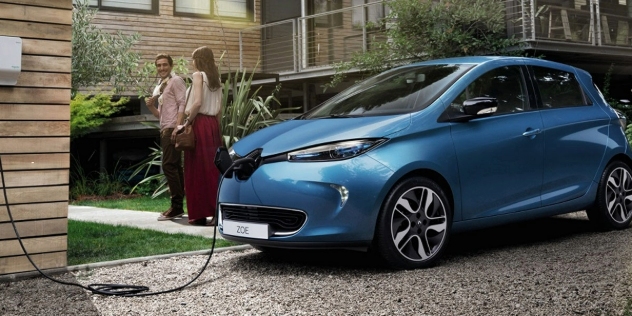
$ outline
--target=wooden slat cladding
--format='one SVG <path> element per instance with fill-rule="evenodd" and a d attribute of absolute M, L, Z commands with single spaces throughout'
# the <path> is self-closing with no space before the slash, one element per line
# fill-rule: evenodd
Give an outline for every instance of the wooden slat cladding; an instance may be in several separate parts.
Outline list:
<path fill-rule="evenodd" d="M 37 266 L 43 269 L 66 266 L 68 197 L 69 190 L 70 140 L 69 136 L 71 68 L 72 0 L 0 0 L 0 35 L 22 38 L 22 68 L 16 86 L 0 86 L 0 153 L 4 175 L 4 187 L 0 186 L 7 196 L 0 194 L 0 274 L 14 273 L 34 270 L 19 246 L 8 213 L 10 209 L 19 233 Z"/>
<path fill-rule="evenodd" d="M 0 87 L 0 101 L 4 103 L 10 103 L 51 104 L 69 104 L 70 100 L 70 89 L 53 89 L 43 88 L 39 89 L 14 87 Z"/>
<path fill-rule="evenodd" d="M 68 184 L 69 178 L 69 171 L 67 170 L 47 170 L 25 171 L 5 171 L 5 184 L 7 188 L 41 185 L 53 185 Z"/>
<path fill-rule="evenodd" d="M 226 51 L 222 60 L 222 69 L 228 69 L 228 63 L 232 69 L 239 69 L 239 31 L 249 27 L 259 25 L 260 17 L 260 0 L 255 0 L 255 10 L 256 20 L 245 21 L 223 20 L 208 18 L 187 17 L 174 15 L 173 0 L 159 0 L 159 15 L 129 13 L 125 12 L 99 11 L 93 22 L 100 28 L 112 33 L 119 31 L 127 34 L 136 33 L 141 34 L 141 40 L 134 46 L 134 50 L 140 53 L 144 62 L 152 62 L 157 53 L 166 53 L 175 58 L 184 57 L 190 62 L 193 50 L 201 46 L 208 46 L 212 48 L 217 60 Z M 260 55 L 260 41 L 259 32 L 255 32 L 251 38 L 247 37 L 242 41 L 247 52 L 244 56 L 244 67 L 252 70 Z"/>
<path fill-rule="evenodd" d="M 57 41 L 41 39 L 33 39 L 23 38 L 22 49 L 23 54 L 31 54 L 41 56 L 58 56 L 71 57 L 72 46 L 68 42 L 64 41 Z"/>
<path fill-rule="evenodd" d="M 17 221 L 33 220 L 43 218 L 56 218 L 67 217 L 68 213 L 68 206 L 67 202 L 53 202 L 51 203 L 18 204 L 10 205 L 11 214 L 14 220 Z M 0 222 L 9 222 L 10 218 L 8 214 L 8 210 L 6 204 L 1 206 L 0 207 Z"/>
<path fill-rule="evenodd" d="M 70 116 L 69 105 L 48 105 L 18 104 L 0 104 L 0 120 L 39 120 L 37 121 L 46 120 L 69 120 Z"/>
<path fill-rule="evenodd" d="M 2 163 L 4 171 L 19 170 L 34 170 L 57 169 L 67 169 L 70 165 L 70 155 L 67 153 L 59 153 L 57 154 L 26 154 L 4 155 L 2 157 Z"/>
<path fill-rule="evenodd" d="M 33 221 L 16 222 L 15 226 L 20 237 L 22 238 L 52 235 L 58 235 L 67 234 L 67 225 L 68 221 L 65 217 L 60 219 L 53 219 Z M 11 223 L 0 223 L 0 240 L 16 238 L 16 233 Z"/>
<path fill-rule="evenodd" d="M 18 137 L 31 136 L 38 136 L 42 135 L 42 130 L 46 130 L 48 136 L 69 136 L 70 125 L 68 121 L 43 121 L 45 122 L 37 121 L 28 122 L 18 121 L 0 121 L 0 137 L 5 136 L 14 136 Z"/>
<path fill-rule="evenodd" d="M 26 257 L 27 256 L 15 256 L 11 257 L 0 257 L 0 274 L 9 274 L 35 270 L 32 265 Z M 67 255 L 65 251 L 63 252 L 58 252 L 38 254 L 32 255 L 31 258 L 40 269 L 49 269 L 67 266 Z"/>
<path fill-rule="evenodd" d="M 70 10 L 72 9 L 72 1 L 62 0 L 0 0 L 1 3 L 7 3 L 27 5 L 32 6 L 36 6 L 44 8 L 58 8 Z"/>
<path fill-rule="evenodd" d="M 32 38 L 45 38 L 49 39 L 71 41 L 71 27 L 67 25 L 61 25 L 42 23 L 24 22 L 5 20 L 0 20 L 0 28 L 5 36 L 10 36 Z"/>
<path fill-rule="evenodd" d="M 17 85 L 23 87 L 37 87 L 60 88 L 65 88 L 70 87 L 71 81 L 71 75 L 66 73 L 52 73 L 30 72 L 22 71 L 18 78 Z"/>
<path fill-rule="evenodd" d="M 69 69 L 71 68 L 71 57 L 40 56 L 36 56 L 26 55 L 22 57 L 22 71 L 31 71 L 50 72 L 63 73 L 67 74 Z"/>
<path fill-rule="evenodd" d="M 7 198 L 9 202 L 9 205 L 15 204 L 36 203 L 41 203 L 57 201 L 67 201 L 68 197 L 68 185 L 62 185 L 60 186 L 42 187 L 20 188 L 7 188 Z M 0 195 L 0 205 L 6 204 L 4 197 L 4 195 Z"/>
<path fill-rule="evenodd" d="M 28 153 L 47 153 L 51 152 L 58 153 L 68 153 L 70 149 L 70 139 L 67 137 L 58 137 L 54 138 L 3 138 L 0 145 L 0 154 L 13 153 L 19 153 L 23 154 Z"/>
<path fill-rule="evenodd" d="M 65 9 L 57 9 L 40 7 L 19 5 L 17 4 L 9 4 L 0 2 L 0 19 L 15 20 L 27 20 L 35 22 L 41 22 L 59 24 L 68 24 L 68 20 L 72 21 L 72 11 Z"/>
<path fill-rule="evenodd" d="M 66 251 L 67 237 L 65 236 L 50 236 L 52 237 L 32 238 L 26 238 L 22 240 L 24 247 L 29 254 L 34 254 L 46 252 Z M 21 255 L 24 253 L 17 239 L 12 240 L 0 240 L 0 248 L 5 249 L 6 255 L 11 256 Z"/>

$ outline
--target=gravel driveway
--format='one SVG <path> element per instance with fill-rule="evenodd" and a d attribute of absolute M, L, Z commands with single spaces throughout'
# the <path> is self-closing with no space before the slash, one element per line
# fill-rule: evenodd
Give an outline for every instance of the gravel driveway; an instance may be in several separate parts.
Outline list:
<path fill-rule="evenodd" d="M 108 297 L 90 294 L 78 288 L 58 285 L 42 278 L 0 284 L 0 315 L 545 315 L 622 315 L 628 298 L 632 298 L 630 266 L 632 262 L 632 230 L 602 233 L 593 231 L 582 212 L 569 215 L 453 236 L 445 259 L 435 268 L 410 271 L 392 271 L 374 264 L 369 255 L 352 252 L 290 252 L 281 256 L 265 254 L 253 249 L 218 253 L 213 256 L 209 269 L 191 286 L 182 291 L 155 296 L 136 298 Z M 120 283 L 149 286 L 152 292 L 185 284 L 206 261 L 206 256 L 181 256 L 172 258 L 98 269 L 60 276 L 65 280 L 84 284 L 103 283 Z"/>

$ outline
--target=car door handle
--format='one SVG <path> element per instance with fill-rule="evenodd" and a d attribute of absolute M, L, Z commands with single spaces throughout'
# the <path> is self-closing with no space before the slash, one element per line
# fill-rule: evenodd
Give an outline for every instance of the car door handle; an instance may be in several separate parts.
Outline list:
<path fill-rule="evenodd" d="M 535 129 L 527 131 L 522 134 L 523 136 L 527 137 L 539 134 L 542 131 L 539 129 Z"/>

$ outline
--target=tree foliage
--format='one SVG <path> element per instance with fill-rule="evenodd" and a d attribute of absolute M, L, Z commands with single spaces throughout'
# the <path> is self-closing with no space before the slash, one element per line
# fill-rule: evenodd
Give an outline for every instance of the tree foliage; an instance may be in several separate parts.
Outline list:
<path fill-rule="evenodd" d="M 354 54 L 351 61 L 335 64 L 336 74 L 329 86 L 333 86 L 344 79 L 344 73 L 351 68 L 357 68 L 371 75 L 399 65 L 425 60 L 472 55 L 513 55 L 519 53 L 507 50 L 517 45 L 518 39 L 506 37 L 505 0 L 437 0 L 431 1 L 409 0 L 395 0 L 387 2 L 392 12 L 378 24 L 385 30 L 387 41 L 373 41 L 371 49 L 365 52 Z"/>
<path fill-rule="evenodd" d="M 93 86 L 104 83 L 110 83 L 116 92 L 122 91 L 128 83 L 132 80 L 140 59 L 139 54 L 131 50 L 132 46 L 140 39 L 140 34 L 125 35 L 119 31 L 115 34 L 110 34 L 91 23 L 97 11 L 89 7 L 86 0 L 77 0 L 72 15 L 72 72 L 71 86 L 74 93 L 80 88 Z"/>

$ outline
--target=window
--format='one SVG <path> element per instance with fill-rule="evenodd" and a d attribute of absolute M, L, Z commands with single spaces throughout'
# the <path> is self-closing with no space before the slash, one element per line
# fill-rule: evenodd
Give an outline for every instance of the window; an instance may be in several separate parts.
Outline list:
<path fill-rule="evenodd" d="M 252 19 L 254 7 L 254 4 L 252 0 L 174 0 L 174 10 L 177 15 L 186 15 L 206 17 L 237 19 Z"/>
<path fill-rule="evenodd" d="M 377 4 L 370 5 L 363 7 L 353 9 L 352 16 L 352 24 L 357 27 L 362 27 L 363 23 L 370 23 L 377 24 L 382 19 L 386 16 L 387 12 L 383 3 L 375 3 Z M 380 0 L 352 0 L 352 6 L 355 6 L 377 2 Z"/>
<path fill-rule="evenodd" d="M 368 79 L 340 93 L 302 117 L 307 118 L 359 116 L 391 115 L 414 112 L 423 110 L 433 102 L 457 79 L 470 69 L 472 65 L 444 64 L 401 68 L 389 71 Z"/>
<path fill-rule="evenodd" d="M 342 9 L 343 5 L 341 0 L 316 0 L 308 3 L 309 7 L 309 15 L 316 14 L 325 13 L 330 11 Z M 342 13 L 337 13 L 333 14 L 325 15 L 314 18 L 314 20 L 317 27 L 337 27 L 342 25 Z"/>
<path fill-rule="evenodd" d="M 95 7 L 101 10 L 120 11 L 132 12 L 147 13 L 158 13 L 158 0 L 88 0 L 88 6 Z M 76 0 L 72 2 L 76 4 Z"/>
<path fill-rule="evenodd" d="M 573 73 L 555 69 L 542 67 L 532 67 L 536 84 L 539 91 L 542 102 L 543 108 L 554 108 L 578 106 L 587 105 L 583 91 L 580 86 Z"/>
<path fill-rule="evenodd" d="M 529 109 L 529 99 L 522 70 L 517 66 L 505 66 L 489 71 L 478 78 L 467 87 L 452 103 L 450 109 L 453 114 L 462 113 L 463 102 L 467 100 L 479 97 L 487 97 L 496 98 L 498 103 L 495 114 L 521 112 Z"/>

